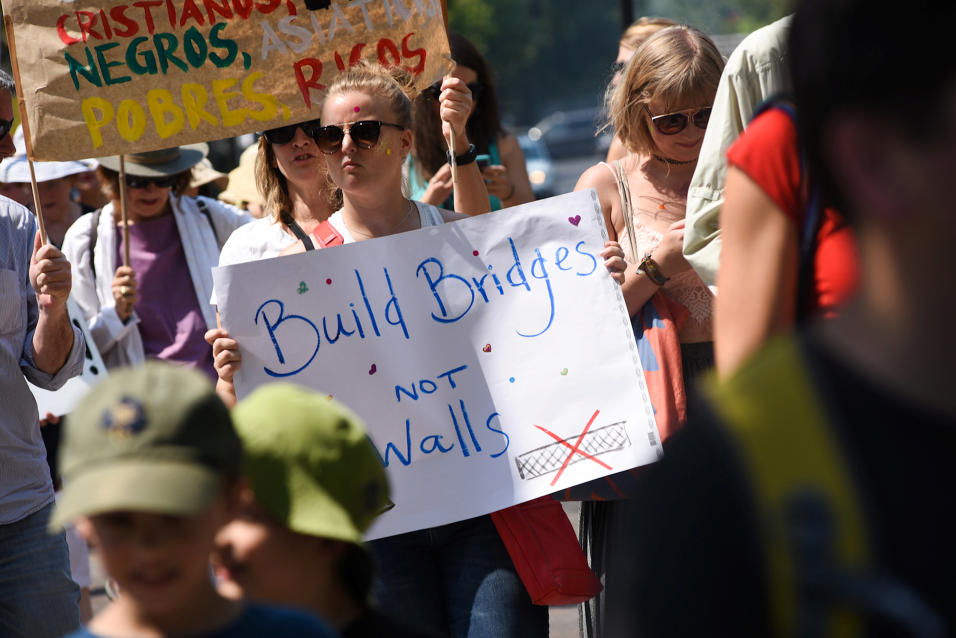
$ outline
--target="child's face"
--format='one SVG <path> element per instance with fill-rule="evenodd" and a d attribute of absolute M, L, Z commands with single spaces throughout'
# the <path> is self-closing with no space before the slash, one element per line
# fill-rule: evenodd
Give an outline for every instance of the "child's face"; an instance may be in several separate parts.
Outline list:
<path fill-rule="evenodd" d="M 315 601 L 308 598 L 316 594 L 315 582 L 325 582 L 331 577 L 334 566 L 335 547 L 341 544 L 294 532 L 272 518 L 257 502 L 250 487 L 241 489 L 238 515 L 220 530 L 216 537 L 213 558 L 219 593 L 229 599 L 249 598 L 289 605 L 311 606 Z"/>
<path fill-rule="evenodd" d="M 193 516 L 177 516 L 131 511 L 118 511 L 95 515 L 77 520 L 77 530 L 98 548 L 106 570 L 118 583 L 123 596 L 127 596 L 145 613 L 153 616 L 176 613 L 188 607 L 190 600 L 195 600 L 203 590 L 212 591 L 209 568 L 209 558 L 216 530 L 231 517 L 233 509 L 225 495 L 220 495 L 202 512 Z"/>

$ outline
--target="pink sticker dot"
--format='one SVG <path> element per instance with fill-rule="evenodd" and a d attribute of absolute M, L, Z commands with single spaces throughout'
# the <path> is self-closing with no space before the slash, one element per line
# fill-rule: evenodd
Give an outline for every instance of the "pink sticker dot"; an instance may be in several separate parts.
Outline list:
<path fill-rule="evenodd" d="M 360 107 L 356 106 L 355 106 L 353 110 L 353 111 L 357 113 L 360 112 Z"/>
<path fill-rule="evenodd" d="M 325 280 L 327 285 L 331 285 L 332 284 L 332 280 L 333 279 L 329 278 Z"/>
<path fill-rule="evenodd" d="M 479 255 L 479 251 L 478 250 L 474 250 L 473 253 L 474 256 L 478 256 Z"/>

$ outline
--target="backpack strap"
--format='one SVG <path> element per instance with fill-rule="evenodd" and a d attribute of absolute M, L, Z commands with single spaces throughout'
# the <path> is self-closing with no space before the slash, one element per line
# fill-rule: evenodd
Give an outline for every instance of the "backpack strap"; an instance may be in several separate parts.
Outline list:
<path fill-rule="evenodd" d="M 736 442 L 746 472 L 750 477 L 763 544 L 774 636 L 824 635 L 845 636 L 862 634 L 861 617 L 841 587 L 843 575 L 866 573 L 870 564 L 870 545 L 864 520 L 848 465 L 830 427 L 828 415 L 809 377 L 796 338 L 790 337 L 774 340 L 736 376 L 718 385 L 713 377 L 703 387 L 714 409 Z"/>
<path fill-rule="evenodd" d="M 809 175 L 806 150 L 799 135 L 800 128 L 797 107 L 787 94 L 778 94 L 767 99 L 754 110 L 753 118 L 771 109 L 775 109 L 784 113 L 790 118 L 798 132 L 798 138 L 800 161 L 801 199 L 804 205 L 802 225 L 800 229 L 799 242 L 797 293 L 797 320 L 806 320 L 811 314 L 814 291 L 815 263 L 814 257 L 816 252 L 818 234 L 823 220 L 823 209 L 819 183 Z"/>
<path fill-rule="evenodd" d="M 206 218 L 211 228 L 218 247 L 221 253 L 223 245 L 220 239 L 207 204 L 201 198 L 197 197 L 195 200 L 200 211 Z"/>
<path fill-rule="evenodd" d="M 312 235 L 319 247 L 327 247 L 340 245 L 344 244 L 344 238 L 328 220 L 322 222 L 313 230 Z"/>
<path fill-rule="evenodd" d="M 102 207 L 90 213 L 91 221 L 91 227 L 89 247 L 88 246 L 89 263 L 92 275 L 92 280 L 95 284 L 96 278 L 96 270 L 94 256 L 94 251 L 98 238 L 98 225 L 102 211 Z"/>

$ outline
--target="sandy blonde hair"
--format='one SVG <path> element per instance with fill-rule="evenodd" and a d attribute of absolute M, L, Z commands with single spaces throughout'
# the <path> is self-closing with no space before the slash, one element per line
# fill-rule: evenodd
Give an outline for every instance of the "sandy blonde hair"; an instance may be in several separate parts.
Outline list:
<path fill-rule="evenodd" d="M 666 18 L 644 16 L 635 21 L 625 30 L 620 39 L 619 46 L 636 51 L 638 47 L 646 41 L 653 34 L 665 28 L 675 26 L 679 26 L 677 22 Z"/>
<path fill-rule="evenodd" d="M 649 102 L 658 99 L 664 102 L 666 111 L 688 105 L 702 105 L 712 103 L 724 64 L 723 59 L 714 43 L 701 31 L 693 27 L 681 25 L 664 29 L 651 36 L 636 52 L 629 62 L 619 83 L 607 93 L 606 104 L 610 124 L 629 151 L 646 154 L 658 152 L 651 134 L 646 108 Z"/>
<path fill-rule="evenodd" d="M 394 123 L 412 130 L 412 75 L 399 67 L 385 67 L 377 63 L 362 61 L 336 76 L 327 90 L 326 99 L 331 95 L 352 92 L 367 93 L 381 98 L 392 113 Z"/>

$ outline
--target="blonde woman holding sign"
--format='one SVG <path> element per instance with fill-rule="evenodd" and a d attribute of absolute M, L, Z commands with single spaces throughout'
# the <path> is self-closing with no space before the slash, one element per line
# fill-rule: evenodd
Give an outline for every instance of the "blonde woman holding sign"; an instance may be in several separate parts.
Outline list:
<path fill-rule="evenodd" d="M 712 294 L 682 255 L 686 199 L 724 61 L 712 41 L 698 29 L 678 25 L 657 32 L 638 48 L 609 97 L 610 120 L 628 152 L 622 159 L 590 167 L 580 178 L 574 190 L 596 188 L 610 237 L 623 243 L 631 266 L 622 290 L 630 316 L 637 317 L 658 291 L 690 312 L 679 334 L 682 377 L 666 394 L 682 397 L 685 385 L 699 373 L 713 366 L 712 325 Z M 620 524 L 632 501 L 625 499 L 609 501 L 588 501 L 581 504 L 581 540 L 588 549 L 592 567 L 607 583 L 619 563 L 616 558 L 617 549 L 608 542 L 615 532 L 625 533 Z M 586 604 L 583 617 L 586 636 L 601 636 L 606 592 Z M 667 424 L 660 410 L 657 415 L 659 428 Z"/>
<path fill-rule="evenodd" d="M 441 635 L 523 637 L 547 636 L 548 628 L 547 608 L 533 605 L 489 516 L 480 517 L 370 542 L 380 572 L 375 596 L 384 611 L 407 624 Z M 407 199 L 402 192 L 404 160 L 413 147 L 411 102 L 404 88 L 389 71 L 377 66 L 361 65 L 342 74 L 331 84 L 323 109 L 323 126 L 315 132 L 315 143 L 326 158 L 330 177 L 343 192 L 343 206 L 328 219 L 345 243 L 386 236 L 460 219 L 466 216 Z M 221 375 L 234 373 L 240 364 L 238 350 L 217 341 L 216 363 Z M 445 135 L 464 130 L 468 109 L 442 109 Z M 616 245 L 605 250 L 606 266 L 613 272 L 623 266 L 622 254 Z M 284 252 L 303 252 L 301 241 Z"/>
<path fill-rule="evenodd" d="M 322 223 L 341 205 L 342 195 L 330 179 L 324 157 L 317 145 L 321 121 L 317 119 L 266 131 L 260 139 L 255 171 L 257 184 L 266 201 L 266 217 L 252 223 L 233 235 L 223 249 L 219 265 L 223 266 L 277 256 L 292 245 L 298 251 L 323 247 L 329 240 L 342 241 L 342 235 L 329 232 L 334 228 Z M 457 148 L 469 149 L 468 138 L 464 132 L 468 114 L 472 108 L 471 93 L 460 79 L 449 77 L 443 81 L 439 101 L 444 135 L 457 137 Z M 236 400 L 233 376 L 238 367 L 238 347 L 227 331 L 217 328 L 206 333 L 206 339 L 213 347 L 219 373 L 217 388 L 223 399 L 232 406 Z M 488 212 L 488 196 L 477 164 L 462 165 L 457 172 L 460 186 L 455 195 L 456 208 L 476 212 Z M 389 156 L 393 149 L 384 149 Z"/>

